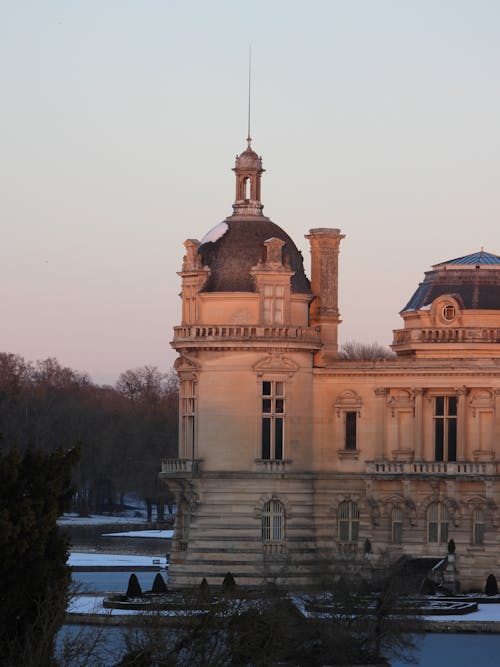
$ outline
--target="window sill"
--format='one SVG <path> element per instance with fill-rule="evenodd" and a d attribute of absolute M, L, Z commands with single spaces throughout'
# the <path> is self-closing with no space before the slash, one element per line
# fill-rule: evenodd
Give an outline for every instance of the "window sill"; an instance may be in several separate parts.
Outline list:
<path fill-rule="evenodd" d="M 358 460 L 359 458 L 359 454 L 360 454 L 359 450 L 352 450 L 340 449 L 342 450 L 337 450 L 337 453 L 339 460 Z"/>

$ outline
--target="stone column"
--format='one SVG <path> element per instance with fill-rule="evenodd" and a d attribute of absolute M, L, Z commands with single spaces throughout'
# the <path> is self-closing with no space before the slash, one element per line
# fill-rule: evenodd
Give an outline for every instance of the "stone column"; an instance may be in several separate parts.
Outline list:
<path fill-rule="evenodd" d="M 473 458 L 472 452 L 467 451 L 467 412 L 466 399 L 468 391 L 467 387 L 463 386 L 456 390 L 458 399 L 457 404 L 457 460 L 472 460 Z"/>
<path fill-rule="evenodd" d="M 375 394 L 377 399 L 376 404 L 376 428 L 375 449 L 374 456 L 375 460 L 379 460 L 387 458 L 385 454 L 386 428 L 386 413 L 387 409 L 386 402 L 386 398 L 388 394 L 388 389 L 380 387 L 375 389 Z"/>
<path fill-rule="evenodd" d="M 310 229 L 310 233 L 305 237 L 310 240 L 311 254 L 311 287 L 315 298 L 311 305 L 311 325 L 320 327 L 321 341 L 323 345 L 322 349 L 316 356 L 316 365 L 325 366 L 328 362 L 336 357 L 338 348 L 337 339 L 338 326 L 340 322 L 338 306 L 338 258 L 340 242 L 344 237 L 339 229 L 329 228 Z"/>
<path fill-rule="evenodd" d="M 413 388 L 414 402 L 414 459 L 418 461 L 423 460 L 423 402 L 424 388 Z"/>

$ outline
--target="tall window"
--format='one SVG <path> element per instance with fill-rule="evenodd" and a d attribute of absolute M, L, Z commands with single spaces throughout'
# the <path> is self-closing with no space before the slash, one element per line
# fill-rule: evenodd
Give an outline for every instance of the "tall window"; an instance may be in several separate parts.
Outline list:
<path fill-rule="evenodd" d="M 345 414 L 345 450 L 356 450 L 357 430 L 357 413 L 354 411 L 346 411 Z"/>
<path fill-rule="evenodd" d="M 285 384 L 280 381 L 262 381 L 262 459 L 275 459 L 279 460 L 283 459 L 284 434 L 285 404 Z"/>
<path fill-rule="evenodd" d="M 403 538 L 403 514 L 401 506 L 394 506 L 391 513 L 391 538 L 393 544 L 402 544 Z"/>
<path fill-rule="evenodd" d="M 284 535 L 285 513 L 283 504 L 279 500 L 271 499 L 264 506 L 262 517 L 262 539 L 264 544 L 275 543 L 284 543 Z"/>
<path fill-rule="evenodd" d="M 484 511 L 480 509 L 476 509 L 473 514 L 473 544 L 478 545 L 484 545 L 485 521 L 485 516 Z"/>
<path fill-rule="evenodd" d="M 435 397 L 434 414 L 435 454 L 435 461 L 456 461 L 457 427 L 457 398 L 453 396 L 439 396 Z"/>
<path fill-rule="evenodd" d="M 357 542 L 359 533 L 359 512 L 357 503 L 350 501 L 345 501 L 340 504 L 338 510 L 338 536 L 340 542 Z"/>
<path fill-rule="evenodd" d="M 183 380 L 180 387 L 181 395 L 181 427 L 182 429 L 181 440 L 183 447 L 182 457 L 195 459 L 195 394 L 196 382 L 193 380 Z"/>
<path fill-rule="evenodd" d="M 428 543 L 439 543 L 443 544 L 448 542 L 448 514 L 446 506 L 442 503 L 433 503 L 429 506 L 427 515 L 428 533 Z"/>
<path fill-rule="evenodd" d="M 263 291 L 264 295 L 263 302 L 263 314 L 264 324 L 275 324 L 280 325 L 284 324 L 285 318 L 285 290 L 284 286 L 278 285 L 264 285 Z"/>

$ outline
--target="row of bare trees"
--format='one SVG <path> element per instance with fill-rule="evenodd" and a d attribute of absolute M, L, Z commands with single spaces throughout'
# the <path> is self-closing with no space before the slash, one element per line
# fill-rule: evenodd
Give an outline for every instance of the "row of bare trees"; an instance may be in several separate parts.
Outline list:
<path fill-rule="evenodd" d="M 163 487 L 158 483 L 158 473 L 161 457 L 175 456 L 177 447 L 178 411 L 178 386 L 174 372 L 163 374 L 153 365 L 128 370 L 121 374 L 115 386 L 100 386 L 93 383 L 88 375 L 63 366 L 54 357 L 31 364 L 16 354 L 0 353 L 0 433 L 2 437 L 1 448 L 16 448 L 21 452 L 31 449 L 49 452 L 58 447 L 68 448 L 78 444 L 81 450 L 81 459 L 75 470 L 75 506 L 80 513 L 111 511 L 124 500 L 126 494 L 135 493 L 146 501 L 150 520 L 153 504 L 158 505 L 158 518 L 162 520 L 164 504 L 168 501 Z"/>

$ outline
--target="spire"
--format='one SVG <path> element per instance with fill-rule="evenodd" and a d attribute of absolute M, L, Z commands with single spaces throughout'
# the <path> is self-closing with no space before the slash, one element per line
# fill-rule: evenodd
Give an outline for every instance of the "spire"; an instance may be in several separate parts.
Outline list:
<path fill-rule="evenodd" d="M 236 175 L 236 193 L 235 202 L 233 205 L 233 215 L 238 216 L 262 216 L 263 206 L 261 202 L 260 183 L 261 174 L 265 171 L 262 167 L 262 158 L 258 156 L 252 148 L 251 127 L 251 44 L 249 44 L 248 87 L 247 145 L 246 150 L 236 157 L 235 166 L 233 170 Z"/>

